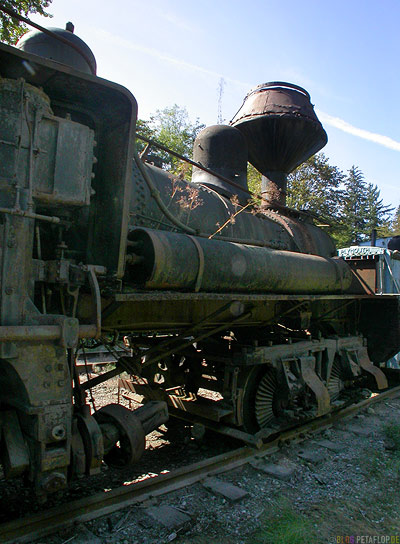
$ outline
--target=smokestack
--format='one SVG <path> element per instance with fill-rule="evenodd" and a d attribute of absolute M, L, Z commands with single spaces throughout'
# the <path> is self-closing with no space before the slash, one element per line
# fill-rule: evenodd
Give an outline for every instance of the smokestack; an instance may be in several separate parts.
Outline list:
<path fill-rule="evenodd" d="M 287 175 L 303 162 L 322 148 L 327 142 L 327 135 L 316 115 L 308 92 L 299 86 L 283 82 L 273 82 L 260 85 L 250 92 L 246 97 L 241 107 L 230 124 L 240 130 L 247 140 L 249 155 L 249 160 L 262 174 L 262 193 L 265 199 L 265 203 L 270 206 L 286 204 Z"/>

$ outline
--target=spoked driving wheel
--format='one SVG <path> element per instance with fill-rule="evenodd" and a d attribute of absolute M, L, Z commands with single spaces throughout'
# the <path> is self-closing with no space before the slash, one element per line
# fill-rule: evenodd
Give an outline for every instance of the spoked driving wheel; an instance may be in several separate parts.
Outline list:
<path fill-rule="evenodd" d="M 343 372 L 341 368 L 340 363 L 336 358 L 332 367 L 331 374 L 328 381 L 327 386 L 331 401 L 337 400 L 342 390 L 344 389 Z"/>
<path fill-rule="evenodd" d="M 275 418 L 275 407 L 277 399 L 277 378 L 274 368 L 263 368 L 253 367 L 242 379 L 243 394 L 242 398 L 240 414 L 243 428 L 246 432 L 253 433 L 257 432 L 261 429 L 267 427 Z"/>
<path fill-rule="evenodd" d="M 273 409 L 276 392 L 277 384 L 276 376 L 272 369 L 269 369 L 264 375 L 261 380 L 256 391 L 255 402 L 255 416 L 258 424 L 261 429 L 267 426 L 275 417 Z"/>

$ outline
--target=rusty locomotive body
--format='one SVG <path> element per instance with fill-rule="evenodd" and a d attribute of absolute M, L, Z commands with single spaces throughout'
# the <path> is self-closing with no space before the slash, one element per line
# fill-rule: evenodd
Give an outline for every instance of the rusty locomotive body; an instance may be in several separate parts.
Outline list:
<path fill-rule="evenodd" d="M 139 158 L 136 148 L 137 101 L 126 89 L 95 76 L 95 63 L 86 48 L 78 55 L 80 64 L 72 68 L 61 58 L 43 53 L 39 48 L 0 46 L 0 186 L 1 246 L 0 401 L 1 463 L 7 479 L 25 474 L 42 496 L 67 485 L 70 476 L 99 471 L 102 461 L 119 464 L 135 462 L 144 449 L 145 434 L 166 420 L 169 412 L 257 444 L 283 426 L 328 413 L 354 398 L 354 392 L 366 387 L 386 388 L 388 379 L 376 364 L 399 351 L 399 308 L 398 297 L 378 296 L 364 287 L 362 275 L 335 256 L 335 245 L 308 214 L 285 207 L 286 175 L 326 144 L 326 135 L 313 110 L 308 93 L 297 86 L 278 82 L 262 85 L 250 93 L 229 126 L 210 127 L 201 132 L 194 144 L 194 165 L 191 183 L 175 178 L 146 160 L 147 148 Z M 135 389 L 147 402 L 134 412 L 112 404 L 92 414 L 85 399 L 87 389 L 124 371 L 132 376 Z M 123 338 L 115 369 L 81 384 L 74 360 L 77 350 L 98 341 L 113 351 Z M 248 159 L 263 174 L 262 203 L 250 204 L 246 173 Z"/>

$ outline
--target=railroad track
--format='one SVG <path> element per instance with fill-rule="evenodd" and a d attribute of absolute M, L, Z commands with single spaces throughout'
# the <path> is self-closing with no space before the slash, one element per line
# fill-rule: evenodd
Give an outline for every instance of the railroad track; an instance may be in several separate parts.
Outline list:
<path fill-rule="evenodd" d="M 69 502 L 40 513 L 11 521 L 0 525 L 0 542 L 4 544 L 16 544 L 29 542 L 61 530 L 77 522 L 86 522 L 143 501 L 151 497 L 159 496 L 193 484 L 200 481 L 209 476 L 232 470 L 247 463 L 253 459 L 262 457 L 275 452 L 282 441 L 302 440 L 310 433 L 324 430 L 340 420 L 353 415 L 377 402 L 387 399 L 396 397 L 400 395 L 400 385 L 389 390 L 333 413 L 281 433 L 273 440 L 264 445 L 259 450 L 246 446 L 234 450 L 143 481 L 119 487 L 109 492 L 98 493 L 91 496 Z"/>

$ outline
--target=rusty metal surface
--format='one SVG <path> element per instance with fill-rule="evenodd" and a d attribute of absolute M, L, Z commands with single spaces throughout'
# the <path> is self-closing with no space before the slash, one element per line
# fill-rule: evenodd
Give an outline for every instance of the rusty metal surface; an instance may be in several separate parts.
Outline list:
<path fill-rule="evenodd" d="M 225 125 L 214 125 L 214 126 L 204 128 L 197 136 L 193 146 L 193 157 L 195 161 L 222 175 L 224 179 L 204 171 L 204 167 L 200 168 L 196 167 L 193 169 L 192 182 L 197 183 L 203 183 L 207 186 L 213 188 L 219 193 L 229 198 L 236 194 L 241 203 L 246 204 L 249 197 L 247 178 L 247 160 L 248 154 L 246 141 L 240 131 L 232 127 Z M 226 179 L 232 180 L 231 183 L 226 183 Z"/>
<path fill-rule="evenodd" d="M 86 390 L 100 383 L 125 371 L 133 375 L 140 373 L 142 369 L 150 366 L 173 354 L 178 353 L 197 342 L 209 337 L 230 327 L 237 325 L 244 321 L 251 315 L 251 311 L 245 311 L 245 306 L 231 301 L 223 306 L 219 304 L 217 309 L 211 313 L 208 311 L 206 315 L 202 315 L 200 321 L 195 323 L 191 323 L 185 328 L 183 332 L 176 336 L 168 336 L 160 343 L 155 345 L 146 352 L 146 356 L 144 361 L 140 352 L 134 356 L 130 357 L 126 356 L 117 358 L 117 367 L 109 372 L 91 379 L 80 385 L 81 390 Z"/>
<path fill-rule="evenodd" d="M 375 294 L 377 289 L 377 281 L 376 262 L 372 259 L 350 259 L 352 260 L 345 260 L 351 269 L 354 276 L 352 284 L 352 292 L 357 293 L 366 293 Z"/>
<path fill-rule="evenodd" d="M 144 431 L 146 435 L 156 429 L 161 425 L 167 422 L 169 418 L 167 404 L 163 401 L 150 401 L 143 406 L 135 410 L 135 415 L 142 425 Z"/>
<path fill-rule="evenodd" d="M 317 375 L 315 371 L 315 364 L 316 362 L 315 357 L 300 357 L 300 360 L 302 375 L 306 383 L 314 393 L 316 397 L 318 406 L 316 415 L 318 417 L 330 412 L 331 409 L 330 398 L 328 390 L 321 380 Z"/>
<path fill-rule="evenodd" d="M 381 390 L 388 388 L 388 382 L 386 377 L 382 370 L 376 366 L 372 364 L 371 360 L 369 358 L 367 348 L 362 348 L 359 352 L 358 360 L 360 365 L 362 369 L 371 374 L 375 379 L 378 389 Z"/>
<path fill-rule="evenodd" d="M 145 433 L 140 421 L 135 414 L 135 411 L 132 411 L 118 404 L 110 404 L 103 407 L 95 413 L 95 418 L 101 428 L 103 423 L 110 423 L 118 429 L 118 434 L 117 439 L 105 453 L 104 460 L 111 466 L 124 466 L 133 464 L 139 460 L 143 453 L 145 448 Z M 119 441 L 119 446 L 115 445 Z"/>
<path fill-rule="evenodd" d="M 247 95 L 241 107 L 230 124 L 242 132 L 247 142 L 249 154 L 249 160 L 259 172 L 263 174 L 261 191 L 266 203 L 285 205 L 286 197 L 287 175 L 303 162 L 322 148 L 327 142 L 327 136 L 315 113 L 308 93 L 302 88 L 292 84 L 281 82 L 273 82 L 260 85 Z"/>
<path fill-rule="evenodd" d="M 247 95 L 242 106 L 232 120 L 230 124 L 243 132 L 247 141 L 249 150 L 249 160 L 260 172 L 268 176 L 268 172 L 282 172 L 289 173 L 310 156 L 320 150 L 327 143 L 327 136 L 315 113 L 308 93 L 300 87 L 285 82 L 274 82 L 260 85 Z"/>
<path fill-rule="evenodd" d="M 132 171 L 132 162 L 134 147 L 134 132 L 137 114 L 137 102 L 128 90 L 118 85 L 87 74 L 79 73 L 64 65 L 0 44 L 0 64 L 3 78 L 24 78 L 28 84 L 42 87 L 44 91 L 57 106 L 57 111 L 65 117 L 66 113 L 73 115 L 76 119 L 85 120 L 83 124 L 96 126 L 96 140 L 98 147 L 102 149 L 102 160 L 98 162 L 95 177 L 92 181 L 92 186 L 96 193 L 96 205 L 93 206 L 90 233 L 86 246 L 89 253 L 86 257 L 90 263 L 106 266 L 111 271 L 116 271 L 121 278 L 124 270 L 128 219 L 128 211 Z M 23 66 L 25 61 L 37 67 L 32 74 L 28 73 Z M 77 238 L 88 237 L 87 229 L 77 228 Z"/>
<path fill-rule="evenodd" d="M 22 433 L 17 414 L 15 410 L 9 410 L 0 412 L 0 437 L 2 437 L 3 445 L 2 457 L 1 459 L 6 479 L 23 474 L 29 468 L 29 452 Z"/>
<path fill-rule="evenodd" d="M 296 239 L 275 215 L 266 213 L 264 209 L 253 207 L 243 208 L 205 185 L 189 183 L 179 179 L 171 180 L 168 174 L 152 166 L 142 164 L 147 179 L 146 183 L 136 168 L 134 172 L 130 208 L 130 227 L 133 231 L 137 226 L 168 231 L 177 229 L 181 232 L 222 240 L 294 251 L 309 252 L 311 246 L 302 246 L 303 237 Z M 319 255 L 329 257 L 335 255 L 335 248 L 327 233 L 313 226 L 308 218 L 307 224 L 303 213 L 301 221 L 305 224 L 303 229 L 309 230 L 309 237 L 317 238 L 314 243 Z M 163 208 L 167 208 L 168 212 L 173 218 L 167 216 Z M 162 201 L 163 209 L 160 208 L 159 200 Z M 179 223 L 174 222 L 174 218 L 179 219 Z"/>
<path fill-rule="evenodd" d="M 88 409 L 81 410 L 77 415 L 77 425 L 84 445 L 85 455 L 85 472 L 89 475 L 97 474 L 100 472 L 102 463 L 104 456 L 104 441 L 101 429 L 95 418 L 90 415 L 90 410 L 86 407 Z"/>
<path fill-rule="evenodd" d="M 149 289 L 172 289 L 199 290 L 211 292 L 215 291 L 301 293 L 328 293 L 343 292 L 350 286 L 351 280 L 350 270 L 343 260 L 323 258 L 319 256 L 280 251 L 213 240 L 209 240 L 197 237 L 196 242 L 201 248 L 205 267 L 201 266 L 198 249 L 187 235 L 142 229 L 136 229 L 131 235 L 131 239 L 141 244 L 135 251 L 137 255 L 144 257 L 143 263 L 128 267 L 132 281 Z M 201 279 L 198 273 L 202 270 Z"/>
<path fill-rule="evenodd" d="M 274 323 L 278 316 L 286 312 L 298 311 L 299 305 L 303 305 L 307 309 L 311 307 L 313 320 L 329 321 L 335 318 L 336 314 L 347 315 L 344 303 L 350 308 L 358 301 L 360 302 L 369 298 L 361 295 L 357 298 L 347 295 L 273 295 L 269 294 L 261 295 L 249 295 L 237 293 L 233 294 L 193 293 L 167 292 L 154 291 L 154 292 L 141 292 L 117 295 L 118 303 L 112 303 L 105 307 L 105 314 L 103 318 L 103 326 L 107 329 L 116 327 L 122 330 L 148 330 L 150 326 L 158 330 L 169 330 L 180 329 L 198 322 L 211 312 L 217 310 L 221 303 L 235 300 L 241 303 L 253 304 L 252 315 L 237 326 L 265 326 L 270 323 Z M 217 319 L 217 323 L 222 323 L 221 319 Z"/>
<path fill-rule="evenodd" d="M 300 252 L 324 256 L 335 255 L 335 246 L 332 240 L 326 238 L 326 233 L 314 225 L 310 218 L 293 215 L 293 211 L 281 206 L 277 209 L 263 207 L 263 214 L 271 220 L 283 226 Z"/>

